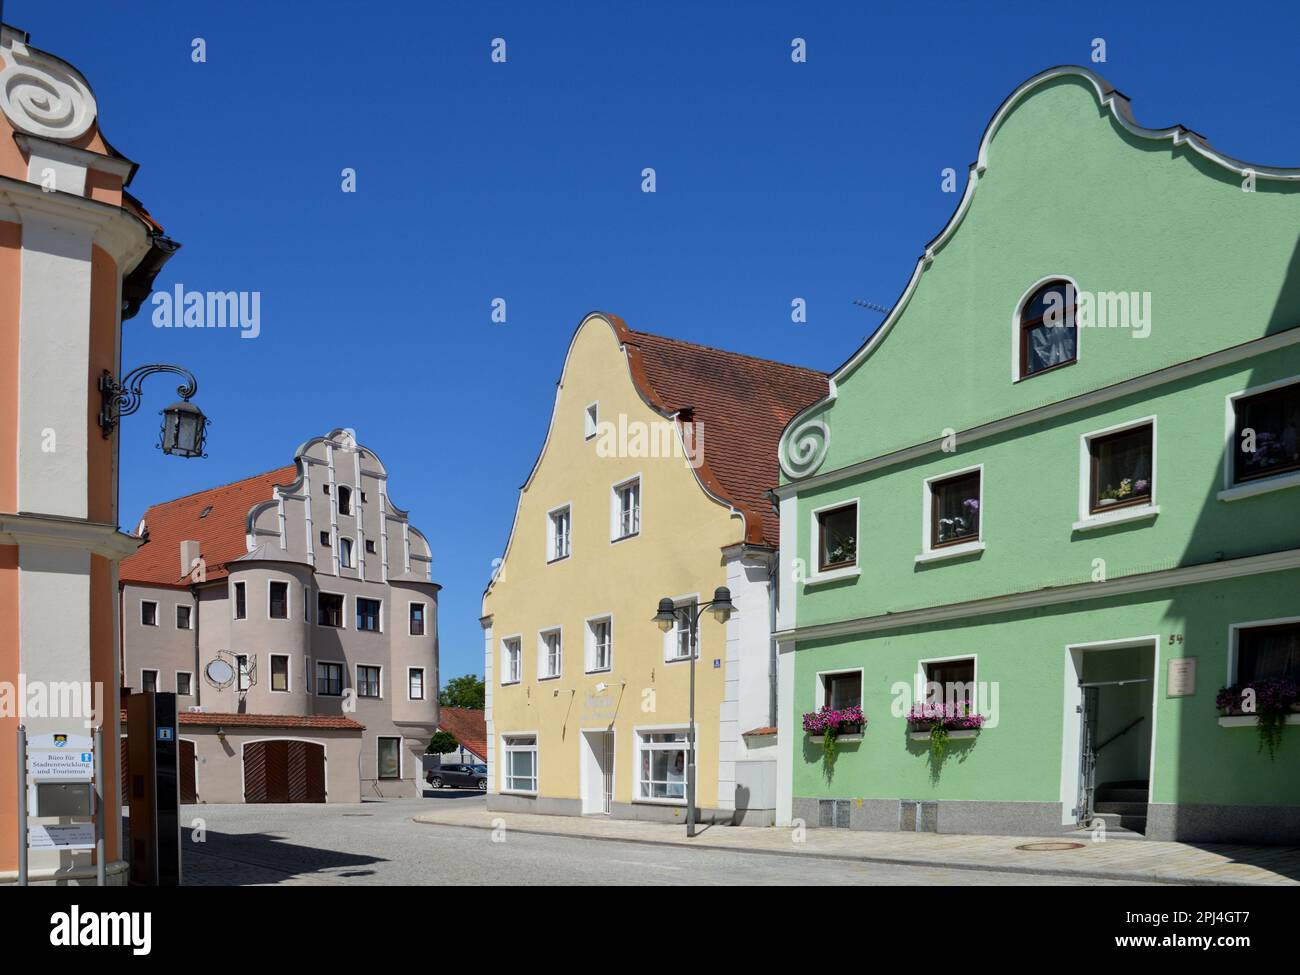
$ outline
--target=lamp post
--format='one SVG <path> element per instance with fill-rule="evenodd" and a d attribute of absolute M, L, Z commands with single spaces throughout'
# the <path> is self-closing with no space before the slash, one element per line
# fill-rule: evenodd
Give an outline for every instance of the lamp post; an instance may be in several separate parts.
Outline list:
<path fill-rule="evenodd" d="M 198 407 L 189 401 L 197 390 L 197 380 L 189 371 L 177 366 L 162 364 L 150 364 L 133 369 L 118 382 L 107 369 L 102 373 L 98 384 L 102 399 L 99 421 L 104 438 L 110 437 L 122 417 L 133 414 L 141 406 L 143 380 L 154 374 L 169 373 L 181 376 L 185 381 L 176 391 L 183 398 L 160 411 L 164 418 L 158 446 L 166 454 L 186 457 L 207 456 L 204 452 L 207 418 Z"/>
<path fill-rule="evenodd" d="M 701 605 L 692 613 L 689 607 L 681 611 L 689 621 L 689 713 L 686 791 L 687 815 L 687 838 L 695 837 L 696 815 L 695 795 L 696 779 L 696 733 L 695 710 L 696 661 L 699 620 L 707 609 L 719 623 L 726 624 L 735 610 L 728 587 L 717 587 L 712 600 Z M 679 622 L 679 611 L 671 598 L 661 598 L 653 620 L 664 634 L 670 632 Z"/>

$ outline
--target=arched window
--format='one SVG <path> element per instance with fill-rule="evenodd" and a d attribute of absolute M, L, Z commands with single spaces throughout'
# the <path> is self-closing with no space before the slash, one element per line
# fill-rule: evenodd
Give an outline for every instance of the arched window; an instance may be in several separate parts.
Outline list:
<path fill-rule="evenodd" d="M 337 488 L 338 514 L 346 515 L 350 514 L 351 502 L 351 489 L 346 486 L 340 486 Z"/>
<path fill-rule="evenodd" d="M 1077 361 L 1078 337 L 1076 321 L 1076 293 L 1073 284 L 1064 280 L 1055 280 L 1042 285 L 1022 305 L 1019 318 L 1020 379 Z"/>

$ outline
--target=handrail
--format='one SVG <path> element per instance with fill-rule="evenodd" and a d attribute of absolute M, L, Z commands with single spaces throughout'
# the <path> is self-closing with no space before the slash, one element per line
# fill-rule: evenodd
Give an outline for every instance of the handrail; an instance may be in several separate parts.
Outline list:
<path fill-rule="evenodd" d="M 1144 720 L 1144 716 L 1139 716 L 1121 730 L 1107 739 L 1093 750 L 1094 755 L 1100 752 L 1106 746 L 1124 735 L 1138 724 Z"/>

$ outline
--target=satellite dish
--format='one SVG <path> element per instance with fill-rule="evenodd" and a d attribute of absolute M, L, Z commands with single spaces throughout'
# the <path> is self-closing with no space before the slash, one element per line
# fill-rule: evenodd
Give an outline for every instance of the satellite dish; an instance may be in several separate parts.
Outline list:
<path fill-rule="evenodd" d="M 204 672 L 208 681 L 218 688 L 225 688 L 234 682 L 235 672 L 233 666 L 224 659 L 216 658 L 207 664 Z"/>

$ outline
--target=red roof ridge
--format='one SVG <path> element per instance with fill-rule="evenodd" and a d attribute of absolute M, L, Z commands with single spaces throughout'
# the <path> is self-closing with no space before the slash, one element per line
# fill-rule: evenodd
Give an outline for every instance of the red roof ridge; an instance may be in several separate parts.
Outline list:
<path fill-rule="evenodd" d="M 783 369 L 800 371 L 816 377 L 824 378 L 830 376 L 827 372 L 774 359 L 703 344 L 650 332 L 628 328 L 629 335 L 635 338 L 648 338 L 705 352 L 718 354 L 752 361 L 757 363 L 771 365 Z"/>

